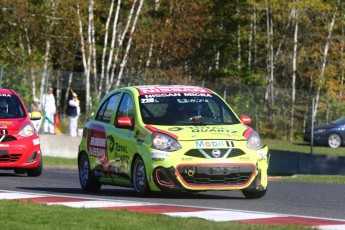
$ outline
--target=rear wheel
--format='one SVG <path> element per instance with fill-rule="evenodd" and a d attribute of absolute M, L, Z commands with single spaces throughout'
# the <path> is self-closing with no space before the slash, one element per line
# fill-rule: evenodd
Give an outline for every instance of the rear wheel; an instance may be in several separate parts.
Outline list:
<path fill-rule="evenodd" d="M 84 191 L 91 192 L 99 191 L 101 187 L 101 183 L 98 182 L 93 176 L 91 170 L 90 163 L 88 157 L 85 153 L 82 153 L 79 158 L 78 162 L 79 178 L 81 187 Z"/>
<path fill-rule="evenodd" d="M 342 139 L 339 134 L 334 134 L 336 133 L 332 134 L 328 137 L 328 143 L 329 147 L 333 148 L 337 148 L 341 145 L 342 141 Z"/>
<path fill-rule="evenodd" d="M 149 186 L 147 180 L 145 167 L 144 162 L 141 157 L 137 157 L 134 163 L 133 169 L 132 180 L 134 188 L 136 192 L 142 195 L 147 194 L 150 192 Z"/>
<path fill-rule="evenodd" d="M 31 168 L 26 170 L 28 176 L 31 177 L 36 177 L 41 175 L 43 170 L 43 158 L 41 154 L 40 159 L 38 166 L 35 168 Z"/>

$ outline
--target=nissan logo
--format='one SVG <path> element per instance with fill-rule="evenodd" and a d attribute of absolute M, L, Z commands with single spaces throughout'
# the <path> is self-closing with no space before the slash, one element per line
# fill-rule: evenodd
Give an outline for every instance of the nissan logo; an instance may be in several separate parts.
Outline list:
<path fill-rule="evenodd" d="M 221 154 L 221 151 L 219 149 L 215 149 L 211 151 L 213 152 L 212 153 L 213 157 L 214 157 L 218 158 Z"/>

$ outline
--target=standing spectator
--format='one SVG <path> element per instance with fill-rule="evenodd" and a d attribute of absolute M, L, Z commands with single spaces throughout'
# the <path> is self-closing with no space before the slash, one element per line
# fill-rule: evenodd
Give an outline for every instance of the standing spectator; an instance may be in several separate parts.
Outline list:
<path fill-rule="evenodd" d="M 42 117 L 41 111 L 41 107 L 40 100 L 38 98 L 34 98 L 32 103 L 29 108 L 29 113 L 30 117 L 34 117 L 38 115 L 38 116 Z M 37 132 L 39 132 L 40 127 L 42 122 L 42 118 L 38 120 L 32 120 L 32 122 Z"/>
<path fill-rule="evenodd" d="M 67 106 L 67 114 L 69 118 L 70 127 L 70 134 L 72 137 L 76 137 L 77 136 L 78 120 L 80 113 L 80 105 L 79 107 L 80 102 L 78 99 L 77 94 L 71 90 L 69 96 Z"/>
<path fill-rule="evenodd" d="M 46 133 L 55 134 L 54 123 L 54 115 L 56 111 L 55 98 L 53 94 L 53 89 L 52 87 L 48 87 L 47 93 L 43 95 L 41 99 L 41 103 L 44 113 L 43 123 L 43 127 L 44 133 Z"/>

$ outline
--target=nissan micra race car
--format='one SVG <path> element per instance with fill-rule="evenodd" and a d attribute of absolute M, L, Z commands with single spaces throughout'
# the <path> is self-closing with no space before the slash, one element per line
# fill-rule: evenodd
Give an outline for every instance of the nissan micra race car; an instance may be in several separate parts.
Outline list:
<path fill-rule="evenodd" d="M 28 176 L 32 177 L 41 176 L 43 166 L 42 155 L 40 145 L 40 141 L 38 133 L 32 124 L 32 120 L 40 120 L 42 116 L 31 114 L 33 116 L 30 117 L 23 102 L 15 91 L 8 89 L 0 89 L 0 169 L 13 170 L 17 174 L 22 174 L 27 173 Z"/>
<path fill-rule="evenodd" d="M 268 182 L 267 172 L 269 160 L 268 148 L 262 144 L 258 133 L 248 126 L 251 121 L 249 116 L 238 117 L 226 103 L 214 92 L 203 87 L 171 85 L 173 86 L 141 86 L 121 88 L 108 93 L 101 101 L 92 119 L 85 124 L 82 140 L 79 146 L 78 159 L 79 178 L 82 189 L 86 191 L 98 191 L 103 184 L 112 185 L 131 186 L 138 194 L 145 194 L 155 191 L 189 191 L 193 192 L 212 190 L 241 190 L 246 198 L 259 198 L 264 196 L 267 190 Z"/>

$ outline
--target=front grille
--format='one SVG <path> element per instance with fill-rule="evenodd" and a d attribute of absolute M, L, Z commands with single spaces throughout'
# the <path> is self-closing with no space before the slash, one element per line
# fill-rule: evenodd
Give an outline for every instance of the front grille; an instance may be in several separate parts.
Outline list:
<path fill-rule="evenodd" d="M 201 158 L 228 158 L 244 155 L 245 153 L 243 150 L 235 148 L 226 148 L 222 149 L 217 149 L 215 150 L 219 150 L 220 154 L 216 156 L 212 152 L 216 149 L 192 149 L 186 152 L 185 155 L 188 156 L 196 157 Z"/>
<path fill-rule="evenodd" d="M 1 154 L 0 157 L 0 163 L 2 163 L 15 162 L 19 160 L 22 155 L 20 154 Z"/>
<path fill-rule="evenodd" d="M 249 165 L 247 166 L 233 166 L 226 165 L 222 166 L 181 166 L 177 169 L 182 178 L 187 184 L 197 186 L 202 186 L 200 185 L 209 186 L 213 186 L 236 185 L 241 185 L 246 184 L 255 170 L 254 166 Z"/>
<path fill-rule="evenodd" d="M 7 142 L 15 140 L 17 140 L 14 136 L 8 135 L 0 135 L 0 142 Z"/>

